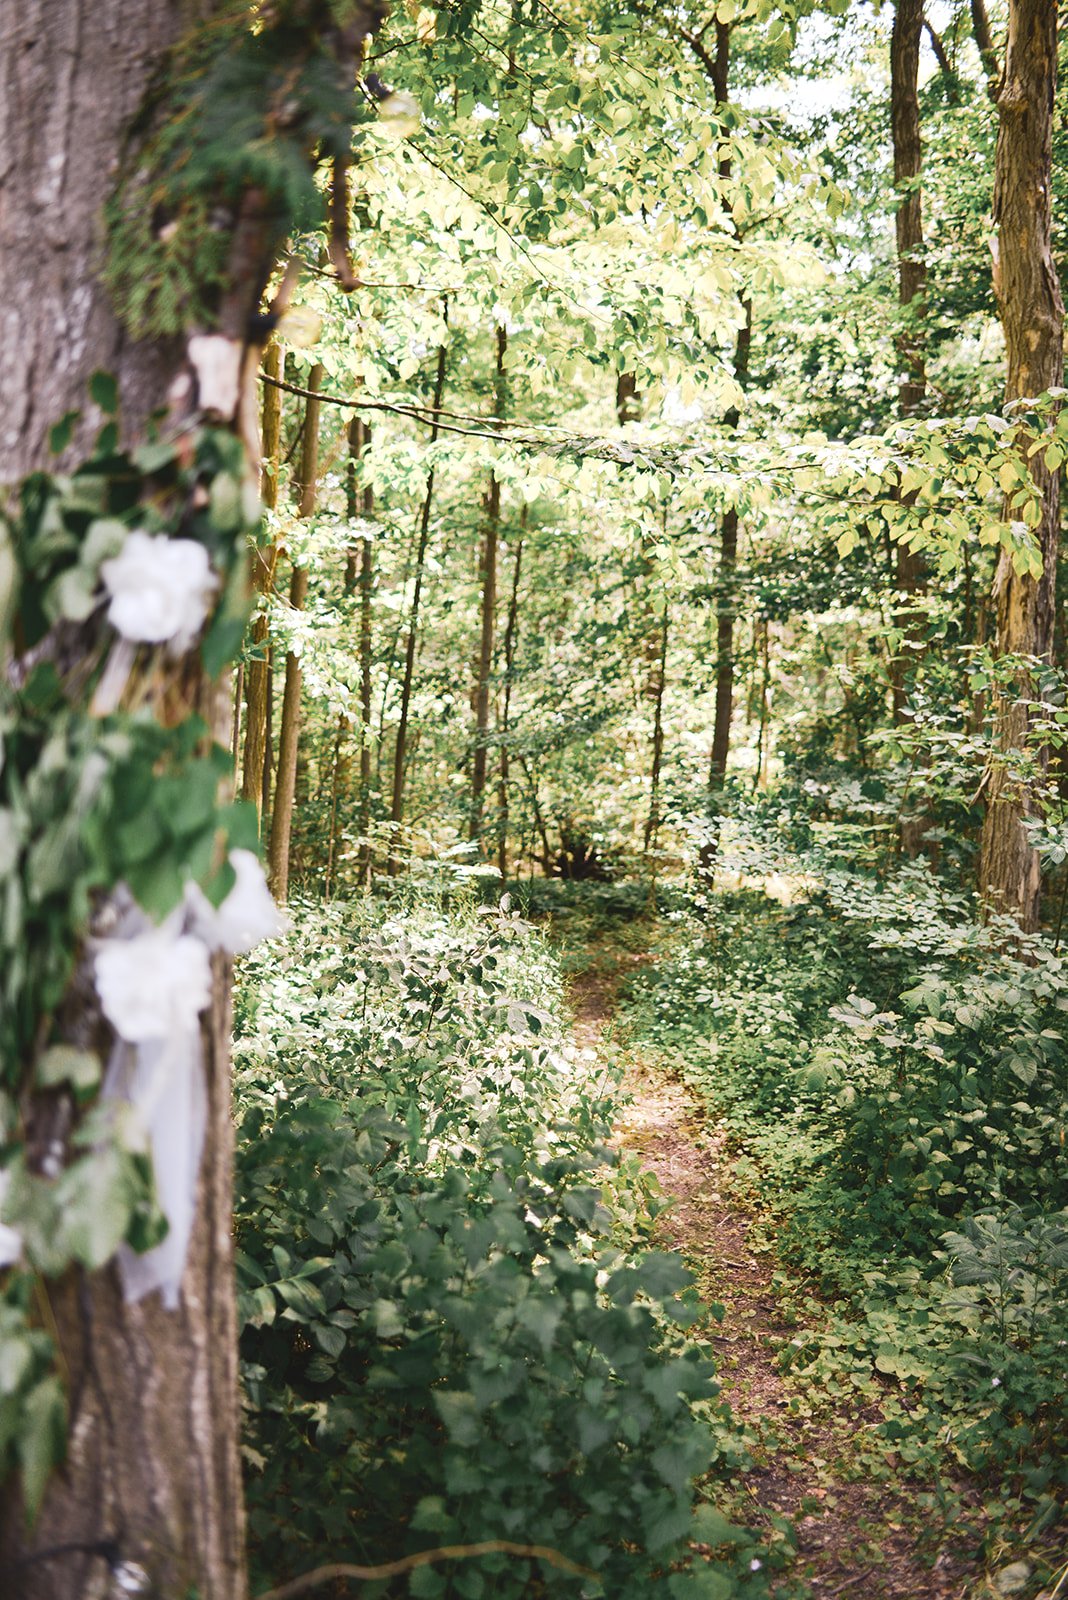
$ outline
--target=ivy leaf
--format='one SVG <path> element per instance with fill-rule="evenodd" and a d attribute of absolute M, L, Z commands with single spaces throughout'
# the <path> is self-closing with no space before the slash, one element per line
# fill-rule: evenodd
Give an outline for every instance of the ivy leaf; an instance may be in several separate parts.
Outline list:
<path fill-rule="evenodd" d="M 23 1406 L 22 1424 L 17 1437 L 17 1444 L 28 1524 L 33 1524 L 40 1506 L 50 1473 L 64 1459 L 66 1431 L 66 1403 L 58 1376 L 48 1375 L 31 1390 Z"/>
<path fill-rule="evenodd" d="M 46 1050 L 37 1063 L 36 1074 L 38 1083 L 43 1087 L 55 1087 L 65 1083 L 71 1084 L 74 1088 L 83 1090 L 92 1088 L 98 1083 L 101 1075 L 101 1062 L 94 1052 L 65 1044 L 56 1044 Z"/>
<path fill-rule="evenodd" d="M 118 410 L 118 390 L 115 375 L 99 369 L 91 375 L 88 386 L 90 397 L 99 408 L 109 415 L 114 416 Z"/>
<path fill-rule="evenodd" d="M 54 424 L 49 433 L 49 449 L 54 454 L 59 455 L 69 446 L 73 433 L 74 427 L 80 418 L 81 414 L 80 410 L 68 410 L 58 422 Z"/>

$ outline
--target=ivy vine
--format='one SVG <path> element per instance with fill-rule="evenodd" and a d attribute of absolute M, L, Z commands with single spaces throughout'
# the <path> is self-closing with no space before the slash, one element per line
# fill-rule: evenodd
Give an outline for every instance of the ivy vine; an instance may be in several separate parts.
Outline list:
<path fill-rule="evenodd" d="M 230 754 L 213 740 L 201 683 L 216 676 L 240 646 L 247 613 L 247 549 L 259 523 L 259 502 L 244 472 L 242 443 L 228 430 L 195 424 L 171 436 L 158 431 L 136 449 L 121 450 L 114 418 L 102 429 L 91 457 L 75 471 L 33 473 L 0 524 L 0 1333 L 0 1476 L 19 1466 L 31 1515 L 63 1450 L 66 1403 L 49 1331 L 45 1282 L 74 1266 L 99 1269 L 122 1244 L 143 1252 L 166 1235 L 143 1126 L 123 1106 L 100 1095 L 113 1032 L 92 989 L 90 950 L 122 896 L 158 925 L 197 887 L 213 908 L 223 904 L 235 884 L 232 851 L 256 846 L 255 810 L 226 796 Z M 205 575 L 196 641 L 176 637 L 146 609 L 132 620 L 116 609 L 121 557 L 140 548 L 153 563 L 174 556 Z M 99 373 L 91 385 L 95 402 L 116 411 L 115 384 Z M 173 582 L 155 596 L 165 609 L 176 602 Z M 54 431 L 53 446 L 64 446 L 72 418 Z"/>

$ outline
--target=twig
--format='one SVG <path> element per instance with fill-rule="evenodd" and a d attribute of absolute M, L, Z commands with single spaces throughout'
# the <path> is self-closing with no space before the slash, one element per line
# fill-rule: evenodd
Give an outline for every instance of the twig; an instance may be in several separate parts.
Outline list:
<path fill-rule="evenodd" d="M 827 1600 L 833 1600 L 833 1597 L 839 1595 L 871 1575 L 876 1569 L 874 1565 L 870 1565 L 852 1576 L 833 1589 L 827 1592 Z"/>
<path fill-rule="evenodd" d="M 1050 1593 L 1049 1600 L 1057 1600 L 1061 1593 L 1068 1578 L 1068 1563 L 1061 1570 L 1058 1580 L 1054 1589 Z"/>
<path fill-rule="evenodd" d="M 374 1566 L 361 1566 L 344 1563 L 327 1564 L 258 1596 L 258 1600 L 288 1600 L 309 1590 L 336 1579 L 350 1579 L 358 1581 L 380 1580 L 406 1573 L 437 1561 L 467 1559 L 497 1553 L 539 1560 L 566 1572 L 586 1577 L 597 1577 L 593 1570 L 577 1564 L 551 1547 L 516 1543 L 504 1540 L 489 1540 L 466 1545 L 442 1546 Z"/>

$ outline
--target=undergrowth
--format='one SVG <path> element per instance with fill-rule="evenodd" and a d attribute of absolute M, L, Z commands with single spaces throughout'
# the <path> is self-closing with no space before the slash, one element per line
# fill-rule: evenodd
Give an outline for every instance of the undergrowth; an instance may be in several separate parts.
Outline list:
<path fill-rule="evenodd" d="M 1063 961 L 1041 940 L 1006 948 L 1002 929 L 979 926 L 966 903 L 920 866 L 907 866 L 880 883 L 837 870 L 765 887 L 701 896 L 660 921 L 658 962 L 635 975 L 625 1021 L 634 1045 L 686 1080 L 732 1136 L 738 1179 L 776 1237 L 784 1313 L 799 1331 L 782 1348 L 782 1366 L 815 1405 L 874 1410 L 879 1422 L 863 1434 L 873 1465 L 921 1485 L 929 1522 L 968 1516 L 954 1487 L 965 1473 L 986 1502 L 973 1533 L 996 1563 L 1016 1555 L 1026 1568 L 1018 1591 L 1032 1593 L 1056 1564 L 1068 1470 L 1068 1395 L 1064 1378 L 1068 1348 L 1068 1176 L 1063 1155 L 1068 1093 Z"/>
<path fill-rule="evenodd" d="M 259 1587 L 331 1559 L 373 1564 L 436 1546 L 495 1539 L 548 1545 L 588 1570 L 586 1578 L 505 1554 L 418 1569 L 406 1578 L 364 1585 L 361 1593 L 477 1597 L 563 1594 L 727 1598 L 766 1595 L 764 1551 L 693 1488 L 737 1473 L 745 1443 L 721 1404 L 690 1278 L 674 1256 L 635 1248 L 648 1228 L 646 1197 L 604 1147 L 613 1089 L 567 1040 L 559 970 L 544 938 L 508 908 L 425 895 L 382 902 L 294 906 L 295 932 L 244 966 L 237 1013 L 238 1231 L 251 1549 Z"/>

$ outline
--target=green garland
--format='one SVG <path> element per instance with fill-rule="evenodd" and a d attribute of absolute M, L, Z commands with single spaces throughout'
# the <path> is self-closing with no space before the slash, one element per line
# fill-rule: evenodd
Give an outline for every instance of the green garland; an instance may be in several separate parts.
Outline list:
<path fill-rule="evenodd" d="M 213 742 L 194 688 L 201 675 L 189 658 L 160 644 L 125 645 L 107 619 L 101 569 L 135 530 L 193 541 L 205 548 L 216 577 L 215 603 L 198 643 L 203 673 L 214 678 L 240 647 L 247 613 L 247 551 L 259 523 L 259 502 L 243 474 L 243 446 L 229 430 L 197 426 L 173 438 L 154 437 L 133 452 L 120 451 L 110 422 L 90 459 L 73 474 L 36 473 L 23 484 L 15 511 L 0 524 L 0 924 L 0 1173 L 4 1231 L 20 1241 L 20 1258 L 0 1273 L 0 1478 L 18 1465 L 31 1515 L 64 1445 L 65 1402 L 48 1327 L 43 1281 L 76 1266 L 99 1269 L 123 1242 L 144 1251 L 165 1233 L 142 1133 L 97 1101 L 110 1034 L 84 990 L 83 953 L 94 915 L 121 884 L 157 923 L 178 905 L 191 881 L 217 906 L 233 886 L 232 848 L 257 846 L 255 808 L 225 799 L 230 753 Z M 117 647 L 130 653 L 132 668 L 115 708 L 98 715 L 93 704 Z M 114 383 L 98 374 L 93 395 L 114 406 Z M 50 1109 L 48 1142 L 37 1133 L 42 1103 Z"/>

